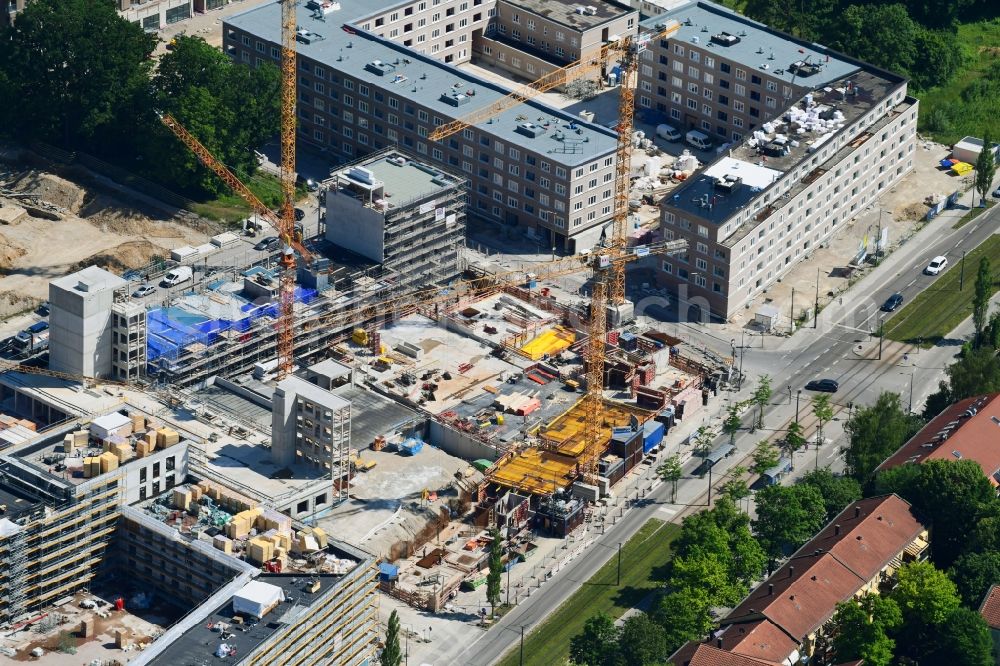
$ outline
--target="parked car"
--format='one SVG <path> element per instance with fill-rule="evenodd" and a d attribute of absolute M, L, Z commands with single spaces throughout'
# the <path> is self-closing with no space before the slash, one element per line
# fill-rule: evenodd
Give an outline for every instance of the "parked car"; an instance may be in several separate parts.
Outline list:
<path fill-rule="evenodd" d="M 933 258 L 924 270 L 924 273 L 928 275 L 937 275 L 943 271 L 948 265 L 948 261 L 946 257 L 942 256 L 938 256 Z"/>
<path fill-rule="evenodd" d="M 171 270 L 166 274 L 161 282 L 161 285 L 168 288 L 173 287 L 191 280 L 193 276 L 193 269 L 189 266 L 181 266 Z"/>
<path fill-rule="evenodd" d="M 137 269 L 132 269 L 127 271 L 122 274 L 123 279 L 131 282 L 134 281 L 140 281 L 144 279 L 144 275 L 142 271 Z"/>
<path fill-rule="evenodd" d="M 146 284 L 141 286 L 134 291 L 132 295 L 133 298 L 144 298 L 152 294 L 156 291 L 156 287 L 150 284 Z"/>
<path fill-rule="evenodd" d="M 319 190 L 319 183 L 318 183 L 312 179 L 306 179 L 306 186 L 307 190 L 311 192 L 315 192 Z"/>
<path fill-rule="evenodd" d="M 263 239 L 253 246 L 256 251 L 273 251 L 279 248 L 281 243 L 279 238 L 275 236 L 270 236 Z"/>
<path fill-rule="evenodd" d="M 830 379 L 820 379 L 816 380 L 812 380 L 805 385 L 805 390 L 832 393 L 836 392 L 839 388 L 839 384 L 836 380 Z"/>
<path fill-rule="evenodd" d="M 295 207 L 294 210 L 294 217 L 296 221 L 300 221 L 304 219 L 306 213 L 300 208 Z"/>
<path fill-rule="evenodd" d="M 50 312 L 50 301 L 45 301 L 40 304 L 36 310 L 36 314 L 45 317 L 49 316 Z"/>
<path fill-rule="evenodd" d="M 893 312 L 902 304 L 904 299 L 902 295 L 898 292 L 891 295 L 882 306 L 881 310 L 885 312 Z"/>
<path fill-rule="evenodd" d="M 1000 187 L 997 187 L 992 193 L 992 197 L 998 199 L 1000 199 Z"/>

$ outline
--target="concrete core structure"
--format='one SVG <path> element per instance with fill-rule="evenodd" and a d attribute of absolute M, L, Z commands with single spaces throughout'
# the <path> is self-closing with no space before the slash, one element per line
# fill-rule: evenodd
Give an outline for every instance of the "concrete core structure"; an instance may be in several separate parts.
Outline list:
<path fill-rule="evenodd" d="M 112 306 L 115 301 L 115 292 L 126 287 L 128 282 L 117 276 L 94 265 L 50 282 L 50 369 L 70 374 L 94 377 L 109 377 L 112 373 L 113 358 L 112 349 Z"/>
<path fill-rule="evenodd" d="M 351 402 L 296 376 L 290 376 L 279 382 L 273 395 L 272 418 L 272 461 L 277 465 L 285 467 L 295 464 L 303 464 L 339 479 L 343 477 L 349 464 L 348 451 L 350 446 Z"/>

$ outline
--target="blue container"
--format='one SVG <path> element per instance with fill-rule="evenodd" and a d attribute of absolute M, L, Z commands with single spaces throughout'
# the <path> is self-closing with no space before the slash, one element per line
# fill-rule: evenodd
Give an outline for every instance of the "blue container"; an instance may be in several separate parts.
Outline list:
<path fill-rule="evenodd" d="M 643 427 L 643 453 L 648 453 L 651 449 L 660 445 L 663 439 L 664 433 L 664 424 L 654 420 L 650 420 L 645 423 Z"/>

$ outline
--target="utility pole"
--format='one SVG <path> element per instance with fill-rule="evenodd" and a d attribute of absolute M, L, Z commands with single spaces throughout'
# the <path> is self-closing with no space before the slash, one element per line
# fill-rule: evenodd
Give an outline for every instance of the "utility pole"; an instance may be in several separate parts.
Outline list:
<path fill-rule="evenodd" d="M 813 318 L 813 328 L 816 329 L 818 325 L 819 289 L 820 268 L 817 268 L 816 286 L 814 307 Z"/>
<path fill-rule="evenodd" d="M 520 630 L 520 658 L 519 660 L 520 666 L 523 666 L 524 662 L 524 625 L 521 625 Z"/>
<path fill-rule="evenodd" d="M 884 316 L 879 321 L 879 339 L 878 360 L 882 359 L 883 344 L 884 334 Z"/>
<path fill-rule="evenodd" d="M 796 396 L 796 403 L 795 422 L 797 423 L 799 422 L 800 408 L 800 401 L 802 389 L 798 389 Z"/>
<path fill-rule="evenodd" d="M 711 506 L 712 486 L 712 476 L 714 465 L 714 463 L 708 467 L 708 497 L 707 506 L 710 510 Z"/>
<path fill-rule="evenodd" d="M 960 291 L 964 290 L 964 268 L 966 255 L 966 251 L 963 250 L 960 268 Z"/>
<path fill-rule="evenodd" d="M 617 581 L 616 585 L 620 587 L 621 571 L 621 551 L 622 543 L 618 541 L 617 569 Z"/>
<path fill-rule="evenodd" d="M 791 291 L 790 316 L 790 334 L 794 334 L 795 327 L 794 309 L 794 305 L 795 291 L 794 286 Z"/>
<path fill-rule="evenodd" d="M 880 208 L 879 210 L 878 227 L 876 242 L 875 246 L 875 267 L 878 267 L 879 263 L 879 255 L 882 233 L 882 216 L 884 211 Z"/>
<path fill-rule="evenodd" d="M 909 393 L 908 412 L 912 414 L 913 398 L 913 385 L 915 370 L 915 368 L 911 370 L 911 375 L 909 385 Z"/>

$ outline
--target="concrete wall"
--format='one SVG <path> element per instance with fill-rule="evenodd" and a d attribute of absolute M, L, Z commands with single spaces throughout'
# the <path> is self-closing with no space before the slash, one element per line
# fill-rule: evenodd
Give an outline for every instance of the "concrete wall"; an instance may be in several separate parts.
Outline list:
<path fill-rule="evenodd" d="M 275 389 L 272 401 L 272 432 L 271 459 L 274 464 L 283 467 L 292 465 L 295 461 L 295 441 L 296 437 L 295 428 L 296 397 L 294 392 L 288 392 L 279 385 Z"/>
<path fill-rule="evenodd" d="M 384 245 L 385 217 L 378 212 L 366 206 L 357 198 L 330 187 L 326 196 L 326 227 L 325 238 L 332 243 L 379 263 L 384 262 Z"/>
<path fill-rule="evenodd" d="M 50 283 L 49 298 L 51 304 L 49 345 L 50 349 L 50 370 L 83 376 L 109 376 L 112 370 L 111 308 L 113 301 L 114 290 L 97 288 L 87 292 Z"/>
<path fill-rule="evenodd" d="M 432 419 L 429 423 L 429 442 L 451 455 L 469 460 L 484 458 L 491 461 L 497 458 L 495 449 L 474 438 L 467 434 L 445 425 Z"/>

